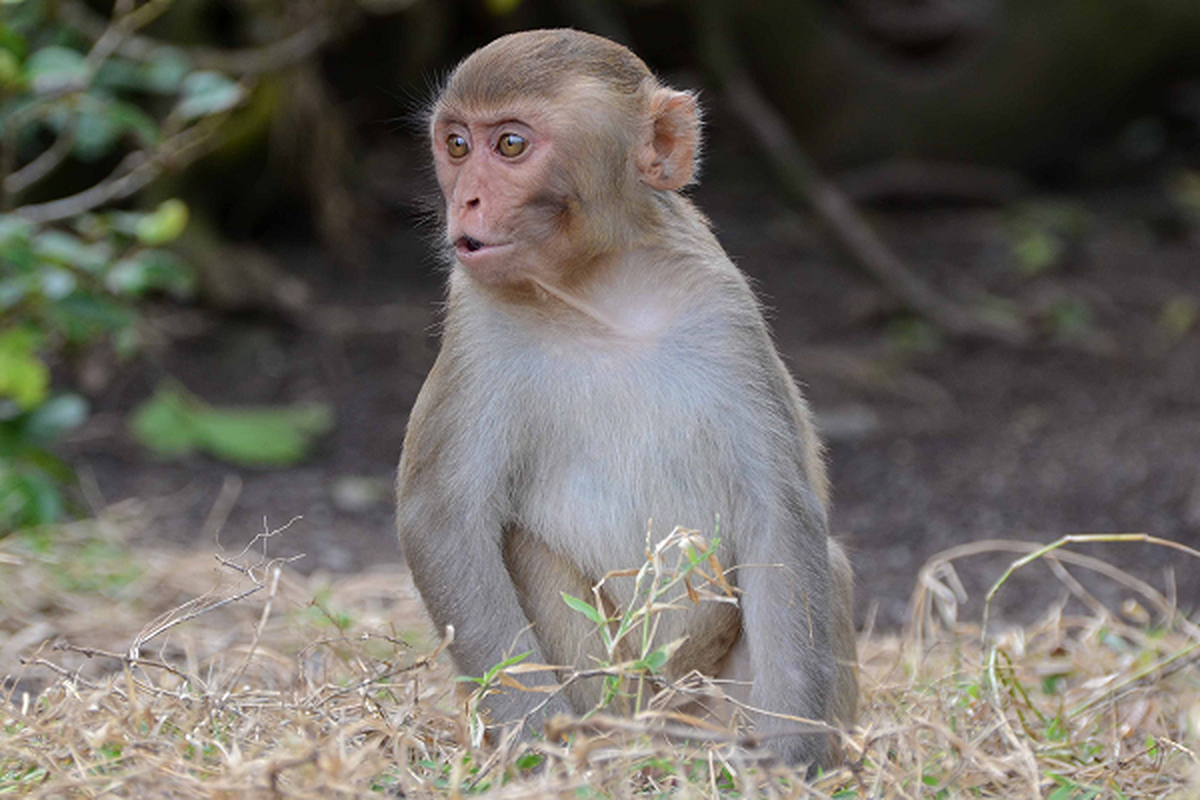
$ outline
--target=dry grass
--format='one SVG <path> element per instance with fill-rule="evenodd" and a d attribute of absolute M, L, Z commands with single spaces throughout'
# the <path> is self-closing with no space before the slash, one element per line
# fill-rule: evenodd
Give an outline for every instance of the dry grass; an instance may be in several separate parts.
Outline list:
<path fill-rule="evenodd" d="M 981 543 L 930 562 L 914 596 L 914 625 L 903 637 L 865 634 L 860 642 L 862 710 L 859 728 L 844 735 L 848 765 L 810 781 L 764 760 L 751 737 L 713 730 L 671 741 L 681 722 L 648 713 L 632 719 L 601 718 L 562 725 L 570 740 L 553 744 L 472 745 L 472 727 L 456 705 L 452 673 L 432 642 L 409 580 L 393 567 L 354 576 L 304 576 L 263 555 L 263 540 L 236 558 L 128 548 L 125 537 L 145 521 L 138 505 L 129 503 L 92 522 L 0 542 L 0 672 L 9 674 L 0 748 L 0 794 L 36 797 L 502 797 L 754 796 L 807 797 L 1200 798 L 1200 636 L 1152 587 L 1129 583 L 1142 602 L 1111 613 L 1084 592 L 1067 570 L 1079 557 L 1063 548 L 1040 554 L 1091 610 L 1078 617 L 1047 608 L 1040 623 L 981 642 L 979 627 L 957 619 L 960 596 L 953 561 L 984 549 L 1029 552 L 1020 543 Z M 1200 562 L 1181 564 L 1180 573 L 1196 575 Z"/>

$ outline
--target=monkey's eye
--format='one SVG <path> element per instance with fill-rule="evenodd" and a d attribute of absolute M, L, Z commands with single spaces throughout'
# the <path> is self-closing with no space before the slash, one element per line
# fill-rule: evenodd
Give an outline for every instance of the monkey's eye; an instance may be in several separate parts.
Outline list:
<path fill-rule="evenodd" d="M 518 134 L 514 133 L 505 133 L 498 139 L 497 148 L 501 155 L 510 158 L 518 156 L 526 149 L 527 145 L 526 139 Z"/>
<path fill-rule="evenodd" d="M 449 155 L 453 158 L 460 158 L 464 156 L 468 153 L 470 148 L 466 139 L 462 136 L 458 134 L 450 134 L 446 140 L 446 148 Z"/>

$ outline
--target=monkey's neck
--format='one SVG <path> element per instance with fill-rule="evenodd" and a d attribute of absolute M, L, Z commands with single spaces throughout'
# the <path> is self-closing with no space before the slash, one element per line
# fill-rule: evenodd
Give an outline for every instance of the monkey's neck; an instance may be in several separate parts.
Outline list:
<path fill-rule="evenodd" d="M 622 328 L 609 316 L 579 296 L 536 277 L 530 277 L 531 281 L 535 286 L 571 309 L 585 317 L 607 332 L 618 334 L 622 333 Z"/>

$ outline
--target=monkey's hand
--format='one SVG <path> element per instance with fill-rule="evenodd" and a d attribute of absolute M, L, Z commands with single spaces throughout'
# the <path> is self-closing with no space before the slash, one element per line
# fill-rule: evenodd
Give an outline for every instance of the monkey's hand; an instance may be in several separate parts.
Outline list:
<path fill-rule="evenodd" d="M 490 719 L 489 732 L 494 741 L 500 742 L 514 726 L 520 726 L 519 738 L 528 741 L 536 734 L 543 732 L 548 721 L 559 715 L 576 716 L 560 687 L 549 685 L 528 686 L 529 680 L 521 683 L 509 678 L 503 686 L 490 690 L 483 699 L 481 704 Z"/>

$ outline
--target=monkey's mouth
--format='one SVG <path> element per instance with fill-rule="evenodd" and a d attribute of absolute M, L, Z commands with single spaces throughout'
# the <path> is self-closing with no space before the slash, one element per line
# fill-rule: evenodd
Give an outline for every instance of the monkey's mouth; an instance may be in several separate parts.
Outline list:
<path fill-rule="evenodd" d="M 468 235 L 462 235 L 455 240 L 454 244 L 456 252 L 459 257 L 470 257 L 474 255 L 503 249 L 509 243 L 486 243 Z"/>

